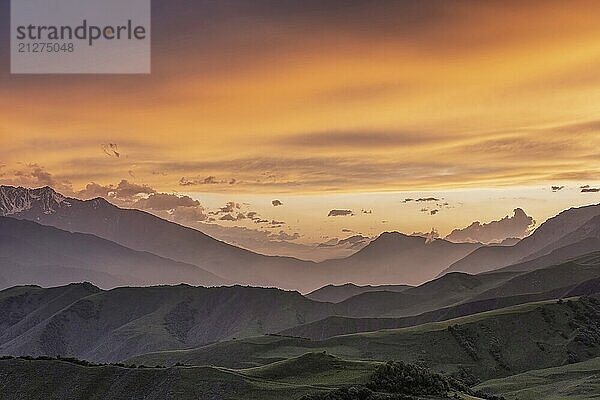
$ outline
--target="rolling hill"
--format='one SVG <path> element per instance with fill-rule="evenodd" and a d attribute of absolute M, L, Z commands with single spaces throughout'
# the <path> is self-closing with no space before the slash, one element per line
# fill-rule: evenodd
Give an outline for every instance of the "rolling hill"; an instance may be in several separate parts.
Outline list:
<path fill-rule="evenodd" d="M 321 341 L 279 336 L 267 336 L 222 342 L 194 349 L 146 354 L 129 360 L 136 363 L 173 365 L 177 362 L 194 365 L 221 365 L 233 368 L 240 368 L 263 365 L 301 355 L 310 352 L 325 352 L 345 359 L 382 361 L 397 360 L 424 365 L 434 370 L 449 373 L 474 383 L 494 378 L 500 378 L 534 369 L 552 367 L 594 358 L 600 355 L 600 301 L 594 298 L 583 298 L 578 300 L 531 303 L 436 323 L 426 324 L 414 327 L 340 336 Z"/>
<path fill-rule="evenodd" d="M 587 400 L 597 396 L 600 391 L 600 358 L 597 357 L 586 361 L 550 368 L 533 370 L 505 378 L 490 380 L 476 386 L 476 388 L 487 392 L 501 395 L 508 400 L 534 400 L 538 399 L 551 400 Z"/>
<path fill-rule="evenodd" d="M 43 289 L 33 286 L 12 288 L 0 292 L 0 323 L 0 354 L 17 355 L 63 355 L 101 362 L 119 360 L 150 351 L 187 348 L 229 338 L 255 336 L 323 318 L 334 313 L 333 304 L 314 302 L 297 293 L 275 289 L 244 287 L 239 286 L 207 288 L 184 285 L 130 288 L 120 288 L 104 291 L 89 284 L 74 284 L 58 288 Z M 41 299 L 54 299 L 60 303 L 44 303 Z"/>
<path fill-rule="evenodd" d="M 170 367 L 154 366 L 150 367 L 118 364 L 91 364 L 87 362 L 68 358 L 0 358 L 0 397 L 4 399 L 42 398 L 95 399 L 176 399 L 247 400 L 314 399 L 332 399 L 330 393 L 337 388 L 372 388 L 379 387 L 398 393 L 398 389 L 385 384 L 385 376 L 411 384 L 402 386 L 404 392 L 410 389 L 412 394 L 406 394 L 360 397 L 365 400 L 441 400 L 449 398 L 445 389 L 452 389 L 452 394 L 457 393 L 457 398 L 478 400 L 478 397 L 462 397 L 453 387 L 458 385 L 422 368 L 403 364 L 403 375 L 393 375 L 397 370 L 381 363 L 348 361 L 324 353 L 308 353 L 300 356 L 257 368 L 243 369 L 232 369 L 210 366 L 180 366 Z"/>

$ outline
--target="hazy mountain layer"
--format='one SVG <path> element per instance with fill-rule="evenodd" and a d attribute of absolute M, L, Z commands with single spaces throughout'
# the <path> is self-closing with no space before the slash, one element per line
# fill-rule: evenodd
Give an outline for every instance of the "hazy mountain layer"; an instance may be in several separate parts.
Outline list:
<path fill-rule="evenodd" d="M 373 286 L 371 285 L 359 286 L 352 284 L 347 284 L 343 285 L 328 285 L 314 291 L 305 295 L 306 297 L 316 301 L 338 303 L 356 295 L 364 293 L 378 291 L 401 292 L 412 287 L 408 285 L 385 285 Z"/>
<path fill-rule="evenodd" d="M 21 284 L 37 284 L 45 286 L 63 285 L 73 282 L 90 281 L 105 288 L 129 285 L 177 284 L 183 282 L 199 285 L 221 285 L 229 282 L 196 266 L 171 260 L 145 252 L 135 251 L 110 241 L 88 234 L 73 233 L 28 221 L 4 217 L 0 217 L 0 289 Z"/>
<path fill-rule="evenodd" d="M 273 286 L 307 292 L 329 284 L 340 284 L 353 283 L 358 285 L 407 284 L 419 284 L 431 279 L 453 263 L 470 253 L 481 245 L 469 243 L 453 243 L 443 240 L 428 242 L 425 238 L 397 233 L 385 233 L 348 258 L 317 263 L 298 260 L 293 258 L 262 255 L 218 241 L 196 230 L 167 221 L 142 211 L 119 208 L 100 198 L 86 201 L 65 197 L 55 192 L 51 188 L 29 189 L 0 186 L 0 215 L 29 220 L 68 231 L 92 234 L 135 250 L 149 252 L 162 257 L 194 265 L 232 282 L 257 286 Z M 114 277 L 95 277 L 112 283 Z M 79 279 L 80 272 L 75 271 L 75 276 Z"/>

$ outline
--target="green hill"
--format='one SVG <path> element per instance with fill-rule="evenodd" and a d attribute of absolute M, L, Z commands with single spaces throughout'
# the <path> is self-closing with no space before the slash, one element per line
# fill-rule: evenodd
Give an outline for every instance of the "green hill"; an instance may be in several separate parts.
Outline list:
<path fill-rule="evenodd" d="M 413 326 L 430 322 L 435 322 L 529 302 L 592 294 L 600 292 L 600 263 L 594 253 L 562 264 L 532 271 L 521 272 L 515 275 L 500 273 L 472 276 L 453 272 L 420 287 L 410 289 L 402 293 L 370 293 L 358 296 L 338 305 L 346 305 L 351 315 L 373 314 L 372 315 L 406 314 L 410 311 L 427 310 L 421 313 L 397 318 L 360 318 L 343 316 L 345 310 L 340 310 L 340 315 L 286 329 L 280 333 L 286 335 L 297 336 L 319 340 L 339 335 Z M 434 303 L 441 304 L 453 302 L 457 303 L 428 311 Z M 370 302 L 372 307 L 368 308 Z"/>
<path fill-rule="evenodd" d="M 202 288 L 184 285 L 135 288 L 121 288 L 103 291 L 89 284 L 76 284 L 58 288 L 18 287 L 0 292 L 0 326 L 0 354 L 17 355 L 63 355 L 104 362 L 121 360 L 138 354 L 167 349 L 179 349 L 197 346 L 228 338 L 255 336 L 323 318 L 333 314 L 332 304 L 311 301 L 298 293 L 269 288 L 235 287 Z"/>
<path fill-rule="evenodd" d="M 265 364 L 310 352 L 321 351 L 347 359 L 382 361 L 391 359 L 423 364 L 437 371 L 441 371 L 468 378 L 472 382 L 511 375 L 535 368 L 556 366 L 587 359 L 600 355 L 600 303 L 595 298 L 587 298 L 574 301 L 531 303 L 441 322 L 406 328 L 334 337 L 326 340 L 320 341 L 289 337 L 267 336 L 223 342 L 191 350 L 153 353 L 134 358 L 132 362 L 154 364 L 174 364 L 178 362 L 199 365 L 221 365 L 238 368 Z"/>
<path fill-rule="evenodd" d="M 177 366 L 171 367 L 157 366 L 151 367 L 117 364 L 94 364 L 74 359 L 30 358 L 0 358 L 0 398 L 13 400 L 48 398 L 73 399 L 171 399 L 186 400 L 198 399 L 233 400 L 332 399 L 332 394 L 359 390 L 371 393 L 388 393 L 383 397 L 368 397 L 368 399 L 437 400 L 447 399 L 456 394 L 462 396 L 457 390 L 471 391 L 461 383 L 431 372 L 421 367 L 400 363 L 379 363 L 347 361 L 322 353 L 309 353 L 298 357 L 256 368 L 238 370 L 208 366 Z M 458 397 L 466 399 L 478 399 L 475 397 Z"/>
<path fill-rule="evenodd" d="M 600 358 L 594 358 L 586 361 L 547 369 L 533 370 L 505 378 L 486 381 L 475 388 L 489 392 L 500 394 L 509 400 L 585 400 L 598 397 L 600 390 Z"/>
<path fill-rule="evenodd" d="M 377 366 L 371 363 L 348 362 L 323 354 L 308 354 L 301 357 L 272 365 L 250 370 L 235 370 L 206 366 L 188 367 L 180 366 L 167 368 L 159 367 L 132 368 L 121 365 L 93 365 L 75 360 L 58 359 L 0 359 L 0 399 L 16 399 L 64 398 L 74 399 L 177 399 L 262 400 L 297 399 L 307 394 L 325 392 L 340 386 L 366 382 Z"/>

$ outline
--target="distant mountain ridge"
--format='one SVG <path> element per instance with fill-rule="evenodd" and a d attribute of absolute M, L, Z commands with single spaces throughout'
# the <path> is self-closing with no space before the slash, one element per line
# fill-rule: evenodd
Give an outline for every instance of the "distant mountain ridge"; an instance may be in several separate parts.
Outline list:
<path fill-rule="evenodd" d="M 342 285 L 328 285 L 318 289 L 305 295 L 306 297 L 316 301 L 338 303 L 356 295 L 368 292 L 379 291 L 401 292 L 413 287 L 408 285 L 381 285 L 377 286 L 369 285 L 360 286 L 349 283 Z"/>
<path fill-rule="evenodd" d="M 537 258 L 545 255 L 563 246 L 574 243 L 578 240 L 583 240 L 589 237 L 598 237 L 597 228 L 599 220 L 591 221 L 595 217 L 600 216 L 600 204 L 568 209 L 549 219 L 538 227 L 531 235 L 523 239 L 512 246 L 483 246 L 450 266 L 442 273 L 455 272 L 465 272 L 475 274 L 490 271 Z M 590 229 L 576 232 L 581 228 L 585 228 L 587 222 L 591 224 Z M 568 236 L 577 232 L 577 239 Z M 584 250 L 588 252 L 594 250 L 588 248 Z"/>
<path fill-rule="evenodd" d="M 471 252 L 481 245 L 469 243 L 453 243 L 443 240 L 428 241 L 424 238 L 394 232 L 384 233 L 350 257 L 317 263 L 284 257 L 262 255 L 221 242 L 199 231 L 170 222 L 136 209 L 122 209 L 101 198 L 84 201 L 60 195 L 49 187 L 31 189 L 0 186 L 1 215 L 33 221 L 68 231 L 92 234 L 137 251 L 149 252 L 158 256 L 197 266 L 228 281 L 255 286 L 271 286 L 307 292 L 328 284 L 344 284 L 350 282 L 358 285 L 405 284 L 418 284 L 433 278 L 442 270 Z"/>
<path fill-rule="evenodd" d="M 92 281 L 104 288 L 129 285 L 140 286 L 187 283 L 208 286 L 229 284 L 230 282 L 194 265 L 175 261 L 146 252 L 136 251 L 94 235 L 68 232 L 51 226 L 42 225 L 32 221 L 4 217 L 0 217 L 0 288 L 26 284 L 37 284 L 45 286 L 54 286 L 83 281 Z"/>

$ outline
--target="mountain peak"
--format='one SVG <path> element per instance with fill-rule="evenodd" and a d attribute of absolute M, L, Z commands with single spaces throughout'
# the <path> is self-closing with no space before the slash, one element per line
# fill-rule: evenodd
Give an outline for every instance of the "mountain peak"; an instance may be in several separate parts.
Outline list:
<path fill-rule="evenodd" d="M 0 216 L 7 216 L 17 214 L 28 210 L 37 209 L 45 214 L 53 214 L 59 208 L 64 206 L 68 207 L 70 204 L 65 197 L 48 186 L 32 189 L 27 188 L 1 185 L 0 188 Z"/>

